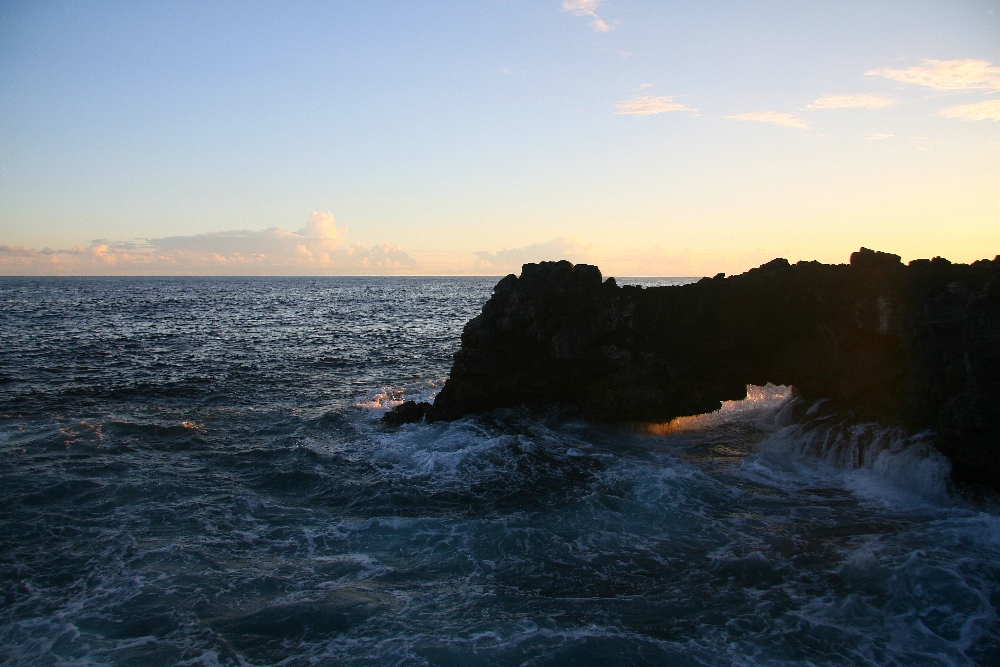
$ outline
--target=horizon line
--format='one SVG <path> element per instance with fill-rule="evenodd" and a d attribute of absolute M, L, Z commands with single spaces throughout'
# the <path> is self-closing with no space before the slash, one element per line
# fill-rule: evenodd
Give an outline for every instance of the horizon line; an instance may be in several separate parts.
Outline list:
<path fill-rule="evenodd" d="M 425 275 L 415 274 L 172 274 L 0 274 L 0 279 L 7 278 L 371 278 L 375 277 L 384 278 L 499 278 L 517 274 L 508 273 L 506 274 L 429 274 Z M 628 275 L 609 275 L 605 278 L 658 278 L 687 279 L 699 278 L 707 276 Z"/>

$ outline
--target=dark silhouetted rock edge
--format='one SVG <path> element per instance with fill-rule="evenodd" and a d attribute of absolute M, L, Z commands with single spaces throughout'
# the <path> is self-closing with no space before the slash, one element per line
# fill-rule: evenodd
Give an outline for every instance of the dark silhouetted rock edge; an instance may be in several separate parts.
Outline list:
<path fill-rule="evenodd" d="M 415 423 L 423 421 L 432 404 L 425 402 L 410 401 L 406 401 L 386 412 L 381 419 L 382 422 L 393 426 L 398 426 L 409 423 Z"/>
<path fill-rule="evenodd" d="M 951 459 L 954 478 L 1000 486 L 1000 258 L 964 265 L 937 258 L 901 264 L 899 256 L 861 248 L 845 266 L 777 259 L 737 276 L 708 278 L 685 286 L 643 288 L 617 285 L 613 277 L 605 281 L 598 267 L 562 261 L 523 265 L 521 276 L 508 275 L 499 282 L 481 314 L 467 324 L 448 380 L 431 407 L 401 406 L 385 416 L 388 422 L 453 420 L 471 413 L 518 405 L 566 404 L 599 421 L 660 421 L 717 410 L 722 401 L 744 398 L 746 384 L 791 384 L 805 400 L 829 399 L 858 420 L 875 420 L 915 430 L 934 429 L 939 449 Z"/>

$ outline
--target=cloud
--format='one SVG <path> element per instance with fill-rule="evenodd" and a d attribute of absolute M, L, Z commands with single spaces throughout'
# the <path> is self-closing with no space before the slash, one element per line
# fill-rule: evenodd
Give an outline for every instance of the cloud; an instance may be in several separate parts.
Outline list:
<path fill-rule="evenodd" d="M 697 111 L 697 110 L 682 104 L 672 102 L 673 97 L 667 96 L 641 96 L 626 101 L 620 102 L 615 105 L 618 109 L 617 114 L 626 115 L 647 115 L 673 111 Z"/>
<path fill-rule="evenodd" d="M 591 25 L 595 32 L 607 32 L 613 30 L 618 21 L 614 21 L 611 25 L 598 15 L 596 11 L 599 5 L 601 0 L 564 0 L 562 4 L 562 10 L 571 12 L 577 16 L 592 18 Z"/>
<path fill-rule="evenodd" d="M 896 135 L 884 133 L 867 133 L 864 138 L 865 141 L 877 141 L 886 140 L 894 137 Z"/>
<path fill-rule="evenodd" d="M 972 59 L 938 60 L 925 60 L 923 65 L 902 69 L 887 68 L 867 71 L 865 75 L 885 77 L 903 83 L 920 85 L 942 90 L 1000 90 L 1000 67 L 994 66 L 989 61 Z"/>
<path fill-rule="evenodd" d="M 858 94 L 833 94 L 825 95 L 817 99 L 806 108 L 813 109 L 864 108 L 870 109 L 891 107 L 898 103 L 898 100 L 874 94 L 862 93 Z"/>
<path fill-rule="evenodd" d="M 726 116 L 729 119 L 775 124 L 790 128 L 801 129 L 809 129 L 807 122 L 795 114 L 781 113 L 770 111 L 755 112 Z"/>
<path fill-rule="evenodd" d="M 578 16 L 595 15 L 596 10 L 600 3 L 600 0 L 563 0 L 562 7 L 563 10 L 572 12 Z"/>
<path fill-rule="evenodd" d="M 322 245 L 326 247 L 337 247 L 345 243 L 348 228 L 339 229 L 337 228 L 333 214 L 329 212 L 321 212 L 313 211 L 310 215 L 305 226 L 298 233 L 303 236 L 310 237 L 317 240 Z"/>
<path fill-rule="evenodd" d="M 40 252 L 46 252 L 44 251 L 38 251 L 26 246 L 16 246 L 0 245 L 0 256 L 17 257 L 30 257 L 34 256 Z"/>
<path fill-rule="evenodd" d="M 329 251 L 340 247 L 346 242 L 347 228 L 338 228 L 331 213 L 314 211 L 310 215 L 305 226 L 296 232 L 290 232 L 278 227 L 270 228 L 262 231 L 236 230 L 193 235 L 148 239 L 147 243 L 164 250 L 218 253 L 227 256 L 235 253 L 243 255 L 260 254 L 276 257 L 288 254 L 290 250 L 303 246 L 316 251 Z"/>
<path fill-rule="evenodd" d="M 68 250 L 34 249 L 23 246 L 0 246 L 0 274 L 17 275 L 294 275 L 353 273 L 389 273 L 416 268 L 416 262 L 396 245 L 386 243 L 369 247 L 346 243 L 347 228 L 337 227 L 332 213 L 313 212 L 302 229 L 292 232 L 276 227 L 261 231 L 239 230 L 192 235 L 147 239 L 135 242 L 94 241 L 87 247 L 77 246 Z"/>
<path fill-rule="evenodd" d="M 949 107 L 938 112 L 942 116 L 970 121 L 985 120 L 989 120 L 1000 121 L 1000 99 L 996 99 L 975 103 Z"/>
<path fill-rule="evenodd" d="M 605 276 L 679 276 L 693 277 L 711 276 L 721 271 L 733 275 L 760 265 L 787 251 L 780 248 L 747 248 L 739 252 L 695 251 L 689 248 L 678 249 L 656 244 L 638 250 L 601 258 L 599 265 Z"/>
<path fill-rule="evenodd" d="M 561 260 L 565 259 L 575 263 L 588 262 L 589 248 L 574 239 L 559 237 L 546 242 L 493 252 L 487 251 L 478 251 L 474 253 L 478 257 L 477 268 L 492 268 L 508 271 L 519 270 L 522 264 L 535 262 Z"/>

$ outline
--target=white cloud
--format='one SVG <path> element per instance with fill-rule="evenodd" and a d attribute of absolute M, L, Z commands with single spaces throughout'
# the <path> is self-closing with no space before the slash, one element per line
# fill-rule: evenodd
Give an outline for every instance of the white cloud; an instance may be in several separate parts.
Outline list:
<path fill-rule="evenodd" d="M 345 242 L 348 231 L 346 227 L 342 229 L 337 228 L 333 214 L 329 212 L 321 212 L 313 211 L 310 215 L 305 226 L 298 233 L 303 236 L 310 237 L 326 247 L 338 247 Z"/>
<path fill-rule="evenodd" d="M 148 243 L 160 249 L 177 251 L 212 252 L 227 256 L 235 253 L 243 255 L 260 254 L 273 257 L 288 254 L 292 248 L 304 247 L 317 252 L 334 250 L 345 244 L 348 228 L 338 228 L 331 212 L 314 212 L 310 214 L 305 226 L 295 233 L 276 227 L 261 231 L 237 230 L 182 236 L 147 239 Z"/>
<path fill-rule="evenodd" d="M 620 102 L 615 105 L 618 109 L 617 114 L 628 115 L 646 115 L 674 111 L 697 111 L 697 110 L 682 104 L 672 102 L 673 97 L 667 96 L 641 96 L 626 101 Z"/>
<path fill-rule="evenodd" d="M 357 273 L 389 273 L 416 267 L 416 262 L 395 244 L 384 244 L 368 247 L 357 244 L 346 245 L 347 228 L 338 228 L 331 213 L 313 212 L 302 229 L 292 232 L 276 227 L 261 231 L 241 230 L 149 239 L 126 243 L 97 240 L 85 248 L 81 246 L 66 250 L 36 249 L 25 247 L 0 246 L 0 274 L 143 275 L 209 275 L 234 274 L 279 275 Z"/>
<path fill-rule="evenodd" d="M 753 112 L 726 116 L 726 118 L 735 120 L 757 122 L 774 124 L 797 129 L 809 129 L 807 122 L 795 114 L 783 113 L 768 111 L 762 112 Z"/>
<path fill-rule="evenodd" d="M 492 252 L 488 251 L 478 251 L 474 253 L 478 258 L 477 269 L 493 268 L 508 271 L 519 270 L 522 264 L 546 261 L 568 260 L 574 263 L 588 262 L 590 248 L 573 239 L 560 237 L 543 243 L 539 243 L 521 247 Z"/>
<path fill-rule="evenodd" d="M 813 109 L 863 108 L 871 109 L 891 107 L 898 103 L 896 99 L 868 93 L 858 94 L 833 94 L 825 95 L 817 99 L 806 108 Z"/>
<path fill-rule="evenodd" d="M 989 120 L 1000 121 L 1000 99 L 995 99 L 976 103 L 954 106 L 941 110 L 938 114 L 946 117 L 970 121 L 985 120 Z"/>
<path fill-rule="evenodd" d="M 890 139 L 896 135 L 884 133 L 867 133 L 864 138 L 865 141 L 880 141 Z"/>
<path fill-rule="evenodd" d="M 868 71 L 865 75 L 885 77 L 903 83 L 922 85 L 941 90 L 973 90 L 977 89 L 1000 90 L 1000 68 L 988 61 L 971 59 L 937 60 L 925 60 L 923 65 L 902 69 L 887 68 Z"/>
<path fill-rule="evenodd" d="M 595 32 L 607 32 L 613 30 L 618 21 L 616 21 L 610 24 L 597 14 L 596 10 L 600 4 L 600 0 L 564 0 L 562 4 L 562 9 L 578 16 L 591 18 L 591 25 Z"/>
<path fill-rule="evenodd" d="M 578 16 L 586 16 L 597 17 L 596 10 L 600 4 L 600 0 L 564 0 L 562 4 L 562 9 L 573 13 Z"/>

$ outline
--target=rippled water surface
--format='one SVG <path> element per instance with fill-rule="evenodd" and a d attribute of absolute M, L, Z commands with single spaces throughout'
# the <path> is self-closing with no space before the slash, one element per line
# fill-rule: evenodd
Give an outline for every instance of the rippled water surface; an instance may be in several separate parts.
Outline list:
<path fill-rule="evenodd" d="M 816 434 L 781 421 L 790 394 L 782 388 L 764 388 L 710 416 L 631 431 L 588 424 L 564 415 L 507 411 L 452 423 L 385 428 L 377 421 L 386 408 L 405 398 L 430 398 L 444 381 L 464 323 L 480 311 L 495 278 L 20 279 L 0 279 L 0 664 L 28 665 L 1000 665 L 1000 519 L 993 504 L 973 504 L 948 494 L 947 465 L 926 442 L 864 425 Z"/>

